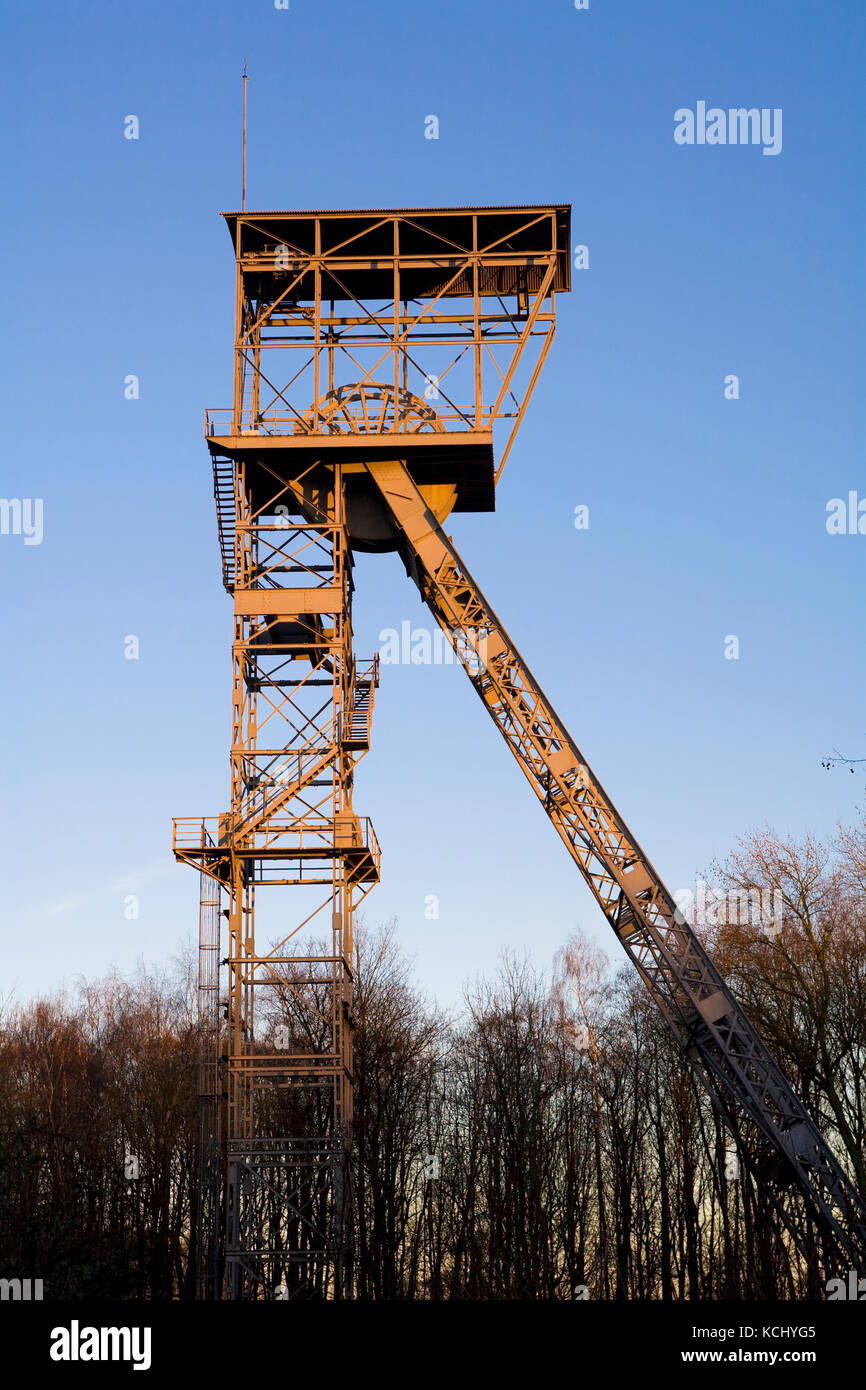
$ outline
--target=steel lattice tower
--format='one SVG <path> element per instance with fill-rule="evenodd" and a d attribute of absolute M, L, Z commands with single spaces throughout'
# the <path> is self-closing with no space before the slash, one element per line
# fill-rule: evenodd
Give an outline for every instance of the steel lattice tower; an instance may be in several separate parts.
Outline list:
<path fill-rule="evenodd" d="M 200 1293 L 225 1298 L 347 1297 L 352 1295 L 353 912 L 379 876 L 379 849 L 371 824 L 353 809 L 354 768 L 368 748 L 378 662 L 357 663 L 352 646 L 352 552 L 396 550 L 609 922 L 717 1106 L 738 1128 L 754 1173 L 773 1193 L 794 1186 L 803 1198 L 798 1217 L 781 1201 L 778 1208 L 801 1252 L 807 1247 L 806 1214 L 820 1227 L 827 1262 L 859 1260 L 866 1249 L 862 1201 L 673 902 L 672 897 L 593 773 L 440 524 L 453 511 L 492 511 L 497 483 L 554 336 L 556 293 L 570 290 L 570 209 L 563 205 L 330 212 L 238 212 L 225 214 L 236 252 L 234 404 L 207 417 L 225 586 L 234 599 L 231 806 L 224 816 L 175 820 L 174 852 L 202 873 L 200 948 L 201 1106 Z M 507 429 L 498 465 L 494 465 L 494 426 Z M 214 963 L 225 942 L 221 988 Z"/>
<path fill-rule="evenodd" d="M 348 1158 L 352 1116 L 352 913 L 378 876 L 378 849 L 372 827 L 352 810 L 353 764 L 367 748 L 377 665 L 357 666 L 352 651 L 350 561 L 341 470 L 335 470 L 331 488 L 311 492 L 304 509 L 317 519 L 298 516 L 297 501 L 287 483 L 260 498 L 248 482 L 248 463 L 230 465 L 217 455 L 218 488 L 227 477 L 232 487 L 220 496 L 222 535 L 234 533 L 231 584 L 235 601 L 232 704 L 231 810 L 216 823 L 177 821 L 174 845 L 181 856 L 198 862 L 225 889 L 228 951 L 222 1026 L 213 1014 L 211 993 L 200 989 L 209 1011 L 203 1021 L 202 1116 L 216 1133 L 211 1092 L 219 1075 L 224 1173 L 223 1240 L 215 1230 L 221 1198 L 213 1196 L 214 1166 L 202 1216 L 203 1261 L 212 1289 L 222 1255 L 226 1297 L 345 1296 L 351 1287 L 351 1189 Z M 256 932 L 256 898 L 271 887 L 299 888 L 304 909 L 265 946 Z M 202 958 L 208 968 L 204 934 L 213 929 L 203 910 Z M 320 934 L 313 946 L 302 931 Z M 212 1141 L 203 1130 L 202 1151 Z"/>

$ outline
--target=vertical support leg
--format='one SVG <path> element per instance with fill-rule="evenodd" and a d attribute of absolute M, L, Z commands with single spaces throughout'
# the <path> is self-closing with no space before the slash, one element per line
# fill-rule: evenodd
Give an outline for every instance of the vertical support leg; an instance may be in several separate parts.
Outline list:
<path fill-rule="evenodd" d="M 296 521 L 274 512 L 275 496 L 256 506 L 238 466 L 231 808 L 221 825 L 220 846 L 229 859 L 230 890 L 227 1011 L 226 1298 L 350 1298 L 353 1286 L 352 1122 L 353 910 L 379 874 L 375 838 L 352 809 L 354 763 L 367 748 L 376 663 L 359 677 L 352 648 L 351 559 L 346 529 L 341 468 L 334 468 L 330 483 L 304 495 L 288 484 L 275 495 L 287 499 Z M 272 887 L 293 887 L 294 911 L 267 916 Z M 268 927 L 256 926 L 257 911 L 265 914 Z"/>
<path fill-rule="evenodd" d="M 218 1051 L 220 1042 L 219 997 L 220 893 L 219 883 L 203 869 L 200 874 L 199 947 L 197 1006 L 199 1040 L 198 1090 L 199 1108 L 199 1199 L 197 1233 L 198 1296 L 202 1299 L 214 1299 L 220 1294 L 221 1193 L 220 1088 Z"/>

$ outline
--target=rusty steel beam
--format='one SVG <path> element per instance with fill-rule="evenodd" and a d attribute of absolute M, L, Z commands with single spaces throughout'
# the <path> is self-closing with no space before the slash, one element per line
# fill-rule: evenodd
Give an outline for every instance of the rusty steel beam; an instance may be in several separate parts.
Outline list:
<path fill-rule="evenodd" d="M 839 1269 L 856 1268 L 866 1255 L 866 1211 L 863 1200 L 676 905 L 675 900 L 596 777 L 401 461 L 370 463 L 370 473 L 399 530 L 401 555 L 428 608 L 449 638 L 476 691 L 593 894 L 609 924 L 661 1010 L 690 1063 L 732 1128 L 738 1123 L 747 1135 L 747 1157 L 764 1190 L 779 1191 L 795 1186 Z M 778 1209 L 805 1258 L 810 1254 L 802 1221 L 778 1203 Z"/>

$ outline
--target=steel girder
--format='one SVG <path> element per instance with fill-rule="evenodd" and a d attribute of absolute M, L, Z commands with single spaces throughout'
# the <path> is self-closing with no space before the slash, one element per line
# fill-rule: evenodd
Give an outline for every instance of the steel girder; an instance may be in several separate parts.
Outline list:
<path fill-rule="evenodd" d="M 458 658 L 616 934 L 695 1069 L 728 1122 L 744 1120 L 751 1139 L 746 1155 L 763 1186 L 796 1186 L 825 1239 L 827 1261 L 858 1269 L 866 1256 L 866 1207 L 814 1122 L 759 1037 L 637 841 L 610 800 L 413 481 L 401 461 L 370 464 L 368 468 L 402 536 L 401 555 L 428 608 L 453 643 Z M 803 1254 L 808 1257 L 802 1222 L 778 1205 Z"/>

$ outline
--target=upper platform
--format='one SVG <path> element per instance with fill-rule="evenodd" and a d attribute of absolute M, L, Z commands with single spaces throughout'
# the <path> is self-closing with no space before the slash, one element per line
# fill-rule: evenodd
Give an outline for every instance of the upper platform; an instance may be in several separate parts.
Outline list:
<path fill-rule="evenodd" d="M 554 334 L 556 293 L 570 290 L 570 208 L 566 203 L 510 206 L 301 211 L 239 211 L 223 213 L 236 251 L 235 377 L 233 406 L 207 412 L 206 433 L 212 453 L 278 468 L 288 476 L 335 463 L 363 466 L 364 458 L 397 456 L 427 483 L 453 486 L 460 510 L 491 509 L 494 490 Z"/>
<path fill-rule="evenodd" d="M 321 288 L 322 299 L 341 299 L 346 289 L 359 298 L 391 298 L 395 222 L 398 229 L 398 253 L 403 263 L 403 290 L 409 299 L 431 299 L 443 285 L 443 270 L 460 266 L 464 256 L 476 249 L 487 258 L 489 291 L 506 296 L 516 291 L 517 271 L 542 253 L 556 253 L 555 291 L 571 290 L 570 204 L 537 205 L 310 211 L 245 211 L 223 212 L 235 249 L 251 264 L 260 256 L 264 276 L 270 271 L 273 246 L 280 243 L 310 258 L 320 255 L 333 266 L 335 274 L 323 273 Z M 449 297 L 471 297 L 475 291 L 471 272 L 464 271 L 449 289 Z M 312 266 L 306 283 L 300 282 L 300 295 L 313 299 Z M 498 250 L 502 255 L 494 262 L 489 256 Z"/>

